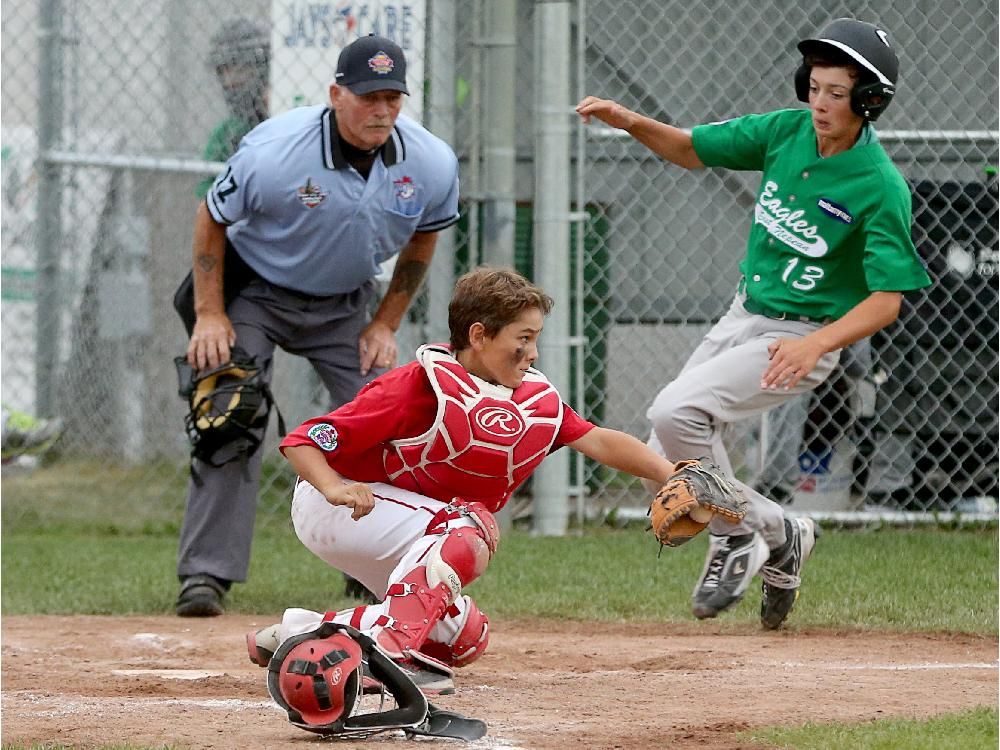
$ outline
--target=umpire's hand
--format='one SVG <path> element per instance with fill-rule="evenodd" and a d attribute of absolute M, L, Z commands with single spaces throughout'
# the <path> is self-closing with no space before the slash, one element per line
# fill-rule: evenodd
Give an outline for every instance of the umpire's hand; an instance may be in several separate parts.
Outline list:
<path fill-rule="evenodd" d="M 208 313 L 198 315 L 187 350 L 187 361 L 197 370 L 217 367 L 230 361 L 230 349 L 236 342 L 236 335 L 230 320 L 224 312 Z"/>
<path fill-rule="evenodd" d="M 387 369 L 395 366 L 397 359 L 398 350 L 394 332 L 389 325 L 378 320 L 373 320 L 362 332 L 359 338 L 359 347 L 360 369 L 362 375 L 367 375 L 372 368 L 382 368 Z"/>

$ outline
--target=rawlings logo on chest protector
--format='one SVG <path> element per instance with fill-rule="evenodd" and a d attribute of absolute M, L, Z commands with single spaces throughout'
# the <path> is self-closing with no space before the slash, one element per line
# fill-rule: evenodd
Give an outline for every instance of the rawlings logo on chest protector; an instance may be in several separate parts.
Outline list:
<path fill-rule="evenodd" d="M 475 413 L 473 421 L 478 427 L 491 436 L 504 440 L 508 440 L 516 437 L 524 431 L 525 427 L 524 423 L 517 413 L 503 406 L 489 405 L 478 409 Z"/>
<path fill-rule="evenodd" d="M 514 390 L 492 385 L 468 373 L 445 348 L 425 345 L 417 354 L 439 401 L 434 423 L 423 435 L 393 442 L 382 458 L 390 480 L 397 486 L 446 501 L 456 496 L 482 502 L 493 512 L 503 506 L 511 493 L 545 457 L 555 441 L 562 419 L 562 401 L 554 387 L 537 371 L 529 370 L 522 385 Z"/>

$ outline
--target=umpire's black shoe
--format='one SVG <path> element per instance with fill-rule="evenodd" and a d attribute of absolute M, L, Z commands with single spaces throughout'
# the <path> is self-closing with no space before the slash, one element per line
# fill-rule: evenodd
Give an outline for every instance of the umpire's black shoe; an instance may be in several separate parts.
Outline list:
<path fill-rule="evenodd" d="M 800 576 L 803 565 L 808 558 L 820 533 L 819 528 L 811 518 L 798 518 L 793 520 L 785 519 L 786 543 L 772 552 L 770 557 L 761 569 L 762 583 L 761 623 L 765 629 L 778 629 L 790 613 L 798 597 L 801 580 Z"/>
<path fill-rule="evenodd" d="M 692 613 L 699 619 L 712 618 L 737 604 L 742 598 L 754 577 L 768 556 L 768 547 L 759 532 L 744 535 L 722 536 L 711 534 L 706 562 L 693 594 Z"/>
<path fill-rule="evenodd" d="M 184 617 L 212 617 L 224 614 L 223 598 L 228 588 L 228 583 L 206 574 L 187 576 L 183 579 L 180 592 L 176 604 L 176 615 Z"/>

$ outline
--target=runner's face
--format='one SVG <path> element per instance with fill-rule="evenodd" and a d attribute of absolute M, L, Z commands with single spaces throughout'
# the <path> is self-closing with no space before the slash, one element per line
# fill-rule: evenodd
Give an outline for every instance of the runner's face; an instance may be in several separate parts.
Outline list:
<path fill-rule="evenodd" d="M 852 111 L 850 104 L 851 91 L 856 82 L 851 76 L 847 68 L 839 67 L 813 67 L 810 72 L 809 95 L 809 106 L 812 113 L 812 120 L 817 136 L 822 139 L 854 141 L 865 120 Z"/>
<path fill-rule="evenodd" d="M 403 92 L 388 90 L 375 91 L 367 94 L 357 95 L 345 87 L 334 85 L 330 87 L 331 105 L 335 111 L 338 130 L 343 138 L 357 148 L 368 150 L 380 147 L 389 139 L 403 103 Z"/>
<path fill-rule="evenodd" d="M 514 389 L 521 385 L 526 371 L 538 358 L 537 341 L 542 329 L 544 316 L 538 308 L 531 308 L 522 312 L 517 319 L 504 327 L 494 337 L 484 336 L 481 350 L 478 357 L 478 370 L 473 373 L 490 382 Z"/>

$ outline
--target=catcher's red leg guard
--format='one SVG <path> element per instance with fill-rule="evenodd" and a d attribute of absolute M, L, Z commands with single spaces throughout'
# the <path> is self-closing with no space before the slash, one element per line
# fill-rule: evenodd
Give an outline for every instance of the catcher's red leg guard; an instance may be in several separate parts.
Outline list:
<path fill-rule="evenodd" d="M 431 630 L 461 593 L 462 588 L 478 578 L 486 569 L 497 540 L 485 530 L 477 517 L 474 525 L 444 529 L 442 537 L 428 549 L 420 564 L 387 589 L 385 614 L 376 619 L 374 624 L 382 627 L 376 641 L 391 657 L 404 658 L 407 652 L 420 650 Z"/>
<path fill-rule="evenodd" d="M 421 652 L 452 667 L 464 667 L 481 657 L 488 647 L 489 639 L 489 619 L 466 594 L 459 598 L 462 605 L 461 609 L 454 603 L 445 614 L 457 618 L 458 634 L 444 643 L 429 637 L 420 649 Z"/>

